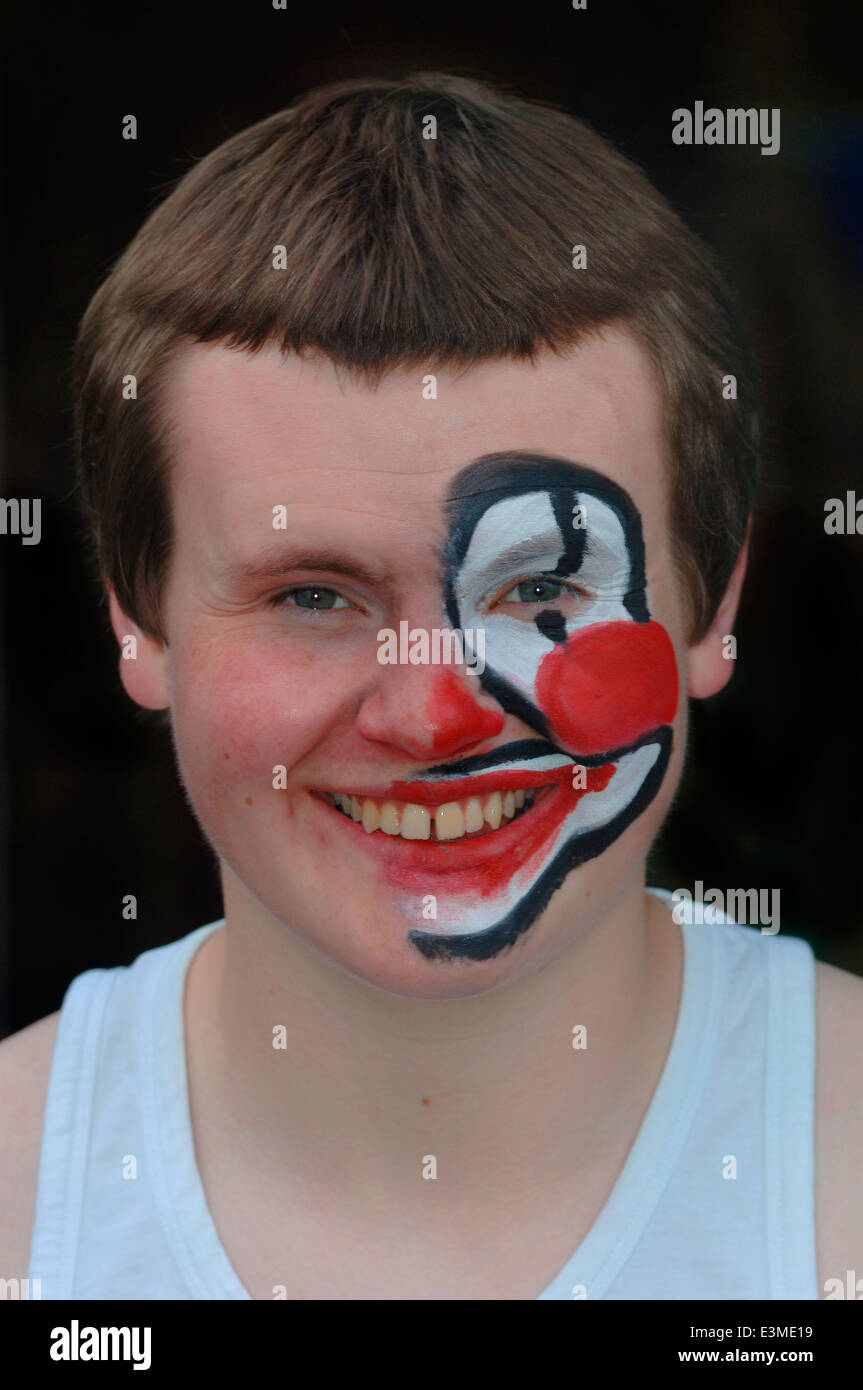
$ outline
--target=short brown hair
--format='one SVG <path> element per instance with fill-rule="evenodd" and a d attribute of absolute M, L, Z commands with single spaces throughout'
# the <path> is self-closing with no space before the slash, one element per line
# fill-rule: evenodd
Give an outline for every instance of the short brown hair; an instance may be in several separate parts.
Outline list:
<path fill-rule="evenodd" d="M 396 366 L 445 364 L 458 367 L 502 357 L 532 360 L 540 350 L 566 351 L 593 330 L 616 321 L 625 323 L 650 353 L 662 386 L 672 481 L 672 529 L 679 572 L 691 599 L 691 641 L 708 630 L 745 535 L 757 483 L 759 447 L 754 367 L 713 256 L 633 163 L 584 123 L 548 103 L 523 100 L 477 80 L 422 72 L 401 81 L 358 79 L 329 84 L 228 140 L 191 168 L 139 231 L 90 303 L 79 330 L 74 359 L 76 450 L 83 498 L 95 540 L 101 577 L 112 584 L 122 609 L 145 631 L 161 638 L 160 591 L 172 545 L 165 422 L 160 411 L 160 381 L 175 349 L 185 340 L 218 341 L 253 351 L 270 342 L 297 353 L 316 351 L 372 383 Z M 120 381 L 128 373 L 137 377 L 138 401 L 124 400 Z M 725 400 L 721 380 L 730 373 L 737 379 L 737 398 Z M 287 269 L 273 270 L 273 249 L 286 247 Z M 587 268 L 573 269 L 575 245 L 586 246 Z M 430 115 L 437 119 L 436 139 L 423 136 Z"/>

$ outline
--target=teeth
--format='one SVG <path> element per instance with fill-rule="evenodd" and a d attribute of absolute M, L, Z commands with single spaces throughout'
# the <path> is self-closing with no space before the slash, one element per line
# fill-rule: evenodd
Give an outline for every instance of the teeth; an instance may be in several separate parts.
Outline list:
<path fill-rule="evenodd" d="M 458 802 L 451 802 L 438 807 L 435 813 L 435 823 L 436 835 L 439 840 L 449 840 L 462 837 L 465 832 L 465 818 L 461 807 Z"/>
<path fill-rule="evenodd" d="M 495 790 L 489 797 L 484 808 L 484 817 L 488 824 L 494 829 L 499 828 L 502 819 L 503 811 L 503 803 L 501 793 Z"/>
<path fill-rule="evenodd" d="M 405 806 L 401 819 L 401 837 L 408 839 L 429 839 L 431 832 L 431 814 L 426 807 L 410 803 Z"/>
<path fill-rule="evenodd" d="M 452 841 L 485 829 L 495 830 L 533 802 L 537 789 L 494 791 L 483 800 L 475 795 L 462 802 L 452 801 L 433 808 L 413 803 L 378 802 L 371 798 L 361 798 L 345 793 L 335 793 L 332 798 L 336 806 L 355 821 L 369 834 L 379 830 L 385 834 L 412 840 L 428 840 L 432 838 L 432 824 L 437 841 Z"/>

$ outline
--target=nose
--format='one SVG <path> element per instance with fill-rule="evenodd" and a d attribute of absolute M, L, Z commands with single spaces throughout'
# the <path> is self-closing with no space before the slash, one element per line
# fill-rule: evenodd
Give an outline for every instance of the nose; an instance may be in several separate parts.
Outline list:
<path fill-rule="evenodd" d="M 367 697 L 360 709 L 357 721 L 358 732 L 367 739 L 394 749 L 420 763 L 436 762 L 460 753 L 467 755 L 479 745 L 501 733 L 505 716 L 496 704 L 480 692 L 478 678 L 456 674 L 452 669 L 444 670 L 393 665 L 385 668 L 374 692 Z"/>

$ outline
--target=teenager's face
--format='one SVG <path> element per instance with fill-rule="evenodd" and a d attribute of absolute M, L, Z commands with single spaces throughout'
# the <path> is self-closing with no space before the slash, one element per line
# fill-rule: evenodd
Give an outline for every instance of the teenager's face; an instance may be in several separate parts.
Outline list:
<path fill-rule="evenodd" d="M 562 359 L 549 353 L 533 365 L 497 360 L 458 377 L 441 369 L 433 397 L 424 370 L 393 372 L 375 389 L 339 378 L 330 362 L 195 344 L 178 357 L 166 392 L 174 426 L 172 492 L 177 542 L 165 593 L 166 649 L 144 654 L 163 669 L 182 776 L 203 829 L 246 893 L 334 961 L 385 990 L 438 998 L 482 991 L 556 954 L 632 881 L 672 797 L 683 747 L 685 602 L 672 568 L 668 488 L 658 386 L 646 356 L 628 334 L 614 329 Z M 466 664 L 453 665 L 434 633 L 464 633 Z"/>

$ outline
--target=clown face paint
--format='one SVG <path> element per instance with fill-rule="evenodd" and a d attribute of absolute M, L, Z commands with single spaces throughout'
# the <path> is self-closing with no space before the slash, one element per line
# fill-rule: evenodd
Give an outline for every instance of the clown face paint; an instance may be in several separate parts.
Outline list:
<path fill-rule="evenodd" d="M 387 866 L 388 883 L 406 892 L 404 907 L 418 917 L 416 891 L 437 896 L 436 927 L 411 931 L 408 938 L 427 959 L 489 959 L 514 943 L 536 920 L 569 871 L 604 851 L 654 799 L 668 765 L 678 694 L 678 673 L 672 644 L 665 629 L 650 618 L 640 517 L 626 491 L 595 471 L 552 457 L 507 454 L 483 457 L 456 476 L 447 498 L 449 528 L 444 560 L 446 614 L 452 628 L 485 628 L 486 662 L 480 683 L 503 707 L 538 735 L 459 762 L 429 767 L 419 778 L 391 789 L 406 800 L 439 804 L 508 789 L 536 789 L 534 800 L 508 828 L 451 844 L 417 845 L 411 864 L 401 855 Z"/>

